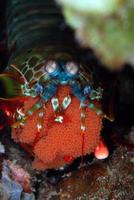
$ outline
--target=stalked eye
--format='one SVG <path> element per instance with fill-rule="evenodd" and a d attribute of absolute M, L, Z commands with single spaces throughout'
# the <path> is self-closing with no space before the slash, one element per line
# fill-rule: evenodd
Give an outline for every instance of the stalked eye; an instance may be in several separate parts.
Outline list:
<path fill-rule="evenodd" d="M 69 74 L 73 75 L 77 74 L 78 70 L 78 65 L 76 63 L 72 62 L 67 62 L 66 65 L 66 70 Z"/>
<path fill-rule="evenodd" d="M 58 67 L 58 65 L 56 61 L 50 60 L 51 61 L 47 61 L 45 66 L 45 70 L 49 73 L 53 73 Z"/>

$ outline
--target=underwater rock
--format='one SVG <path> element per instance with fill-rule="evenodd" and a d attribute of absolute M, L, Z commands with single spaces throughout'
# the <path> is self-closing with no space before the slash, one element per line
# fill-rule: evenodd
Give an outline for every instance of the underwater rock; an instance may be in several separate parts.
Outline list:
<path fill-rule="evenodd" d="M 107 161 L 102 161 L 96 160 L 92 165 L 86 166 L 72 173 L 68 174 L 68 176 L 57 184 L 53 186 L 48 183 L 44 182 L 40 184 L 40 187 L 38 191 L 38 196 L 37 200 L 43 200 L 41 199 L 52 200 L 60 200 L 58 199 L 67 200 L 96 200 L 94 199 L 101 200 L 107 199 L 110 200 L 130 200 L 134 199 L 133 189 L 134 179 L 133 181 L 134 165 L 134 153 L 126 148 L 122 146 L 118 146 L 117 148 Z"/>
<path fill-rule="evenodd" d="M 9 198 L 9 196 L 6 191 L 3 187 L 3 186 L 0 182 L 0 199 L 4 200 L 8 200 Z"/>
<path fill-rule="evenodd" d="M 5 153 L 5 149 L 4 145 L 0 142 L 0 154 L 4 154 Z"/>

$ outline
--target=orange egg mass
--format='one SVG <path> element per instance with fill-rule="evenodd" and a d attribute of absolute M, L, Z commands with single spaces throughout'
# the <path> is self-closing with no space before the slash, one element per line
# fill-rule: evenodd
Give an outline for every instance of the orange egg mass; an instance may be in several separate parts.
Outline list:
<path fill-rule="evenodd" d="M 23 127 L 17 128 L 13 130 L 12 135 L 15 141 L 23 144 L 29 146 L 29 150 L 34 156 L 33 166 L 34 168 L 42 170 L 50 168 L 57 168 L 65 165 L 72 162 L 76 157 L 83 155 L 89 154 L 95 150 L 98 145 L 100 141 L 100 133 L 102 126 L 102 117 L 97 115 L 94 111 L 86 107 L 85 114 L 85 125 L 86 129 L 82 133 L 81 128 L 81 113 L 80 102 L 78 98 L 71 94 L 70 88 L 67 86 L 60 86 L 55 96 L 59 98 L 59 103 L 62 104 L 64 98 L 69 94 L 71 95 L 71 103 L 67 109 L 62 113 L 63 121 L 62 123 L 55 121 L 56 115 L 52 107 L 51 100 L 46 103 L 42 109 L 44 113 L 43 120 L 43 127 L 39 132 L 37 128 L 38 118 L 39 111 L 37 111 L 31 116 L 27 119 L 25 124 Z M 38 98 L 33 98 L 29 97 L 27 101 L 25 101 L 24 106 L 24 114 L 33 105 L 38 101 Z"/>

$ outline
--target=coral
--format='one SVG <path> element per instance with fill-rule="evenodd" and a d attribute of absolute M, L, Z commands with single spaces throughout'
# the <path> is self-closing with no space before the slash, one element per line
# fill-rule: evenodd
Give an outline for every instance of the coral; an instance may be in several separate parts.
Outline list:
<path fill-rule="evenodd" d="M 32 192 L 30 182 L 31 177 L 30 176 L 20 165 L 15 164 L 11 161 L 7 160 L 4 160 L 2 170 L 2 176 L 0 181 L 3 188 L 3 192 L 5 192 L 5 195 L 9 197 L 6 199 L 15 200 L 35 200 L 35 197 L 33 193 Z"/>
<path fill-rule="evenodd" d="M 24 145 L 29 145 L 29 152 L 34 153 L 35 159 L 33 163 L 33 166 L 38 169 L 56 168 L 64 165 L 73 161 L 73 159 L 84 154 L 89 154 L 94 151 L 95 147 L 99 144 L 100 140 L 100 133 L 102 126 L 102 117 L 97 115 L 92 109 L 86 108 L 85 115 L 86 115 L 85 122 L 86 129 L 83 135 L 80 128 L 81 126 L 81 113 L 80 102 L 75 96 L 71 96 L 72 100 L 71 103 L 63 115 L 63 123 L 55 122 L 55 114 L 52 108 L 50 99 L 47 104 L 44 106 L 43 129 L 39 132 L 37 128 L 38 118 L 38 110 L 36 113 L 29 117 L 24 126 L 20 128 L 14 129 L 12 132 L 12 137 L 18 142 Z M 70 88 L 67 86 L 60 86 L 56 95 L 58 98 L 61 105 L 64 97 L 70 94 Z M 29 97 L 27 101 L 25 101 L 24 106 L 24 113 L 34 104 L 38 101 L 38 99 Z M 84 143 L 82 143 L 83 139 L 84 135 Z"/>
<path fill-rule="evenodd" d="M 134 49 L 133 45 L 134 41 L 134 28 L 133 24 L 134 16 L 134 0 L 109 0 L 111 1 L 103 0 L 99 0 L 91 1 L 85 0 L 81 1 L 77 0 L 75 1 L 67 0 L 69 1 L 63 0 L 57 0 L 63 7 L 63 12 L 65 16 L 67 22 L 70 26 L 74 28 L 76 32 L 76 36 L 81 44 L 85 46 L 92 47 L 103 62 L 110 67 L 113 68 L 120 68 L 123 62 L 129 62 L 134 64 L 133 53 Z"/>
<path fill-rule="evenodd" d="M 13 180 L 21 185 L 24 191 L 30 193 L 31 191 L 31 187 L 30 182 L 31 178 L 29 173 L 28 175 L 28 171 L 27 173 L 20 165 L 15 164 L 10 161 L 7 161 L 9 167 L 11 172 L 11 176 Z"/>

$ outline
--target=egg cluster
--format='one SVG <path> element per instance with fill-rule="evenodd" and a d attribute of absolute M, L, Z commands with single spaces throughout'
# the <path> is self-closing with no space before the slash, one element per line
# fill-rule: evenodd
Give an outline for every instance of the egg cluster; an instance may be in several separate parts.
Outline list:
<path fill-rule="evenodd" d="M 80 101 L 74 96 L 71 97 L 71 103 L 62 116 L 63 116 L 63 122 L 61 123 L 55 121 L 55 115 L 50 99 L 44 106 L 43 127 L 39 133 L 37 127 L 38 119 L 38 115 L 39 111 L 37 111 L 32 115 L 28 119 L 25 123 L 25 126 L 20 127 L 14 129 L 12 133 L 12 137 L 18 142 L 29 147 L 30 154 L 34 155 L 33 167 L 37 169 L 43 170 L 49 168 L 57 168 L 65 165 L 72 162 L 75 158 L 81 156 L 83 151 L 84 155 L 89 154 L 94 151 L 96 147 L 100 141 L 100 133 L 102 126 L 102 117 L 97 115 L 95 111 L 87 107 L 85 111 L 85 126 L 86 128 L 84 132 L 84 147 L 82 141 L 82 136 L 83 134 L 81 128 L 81 114 Z M 70 87 L 66 86 L 60 86 L 57 91 L 56 96 L 59 100 L 60 105 L 63 100 L 70 92 Z M 29 97 L 24 104 L 24 113 L 39 99 Z"/>

